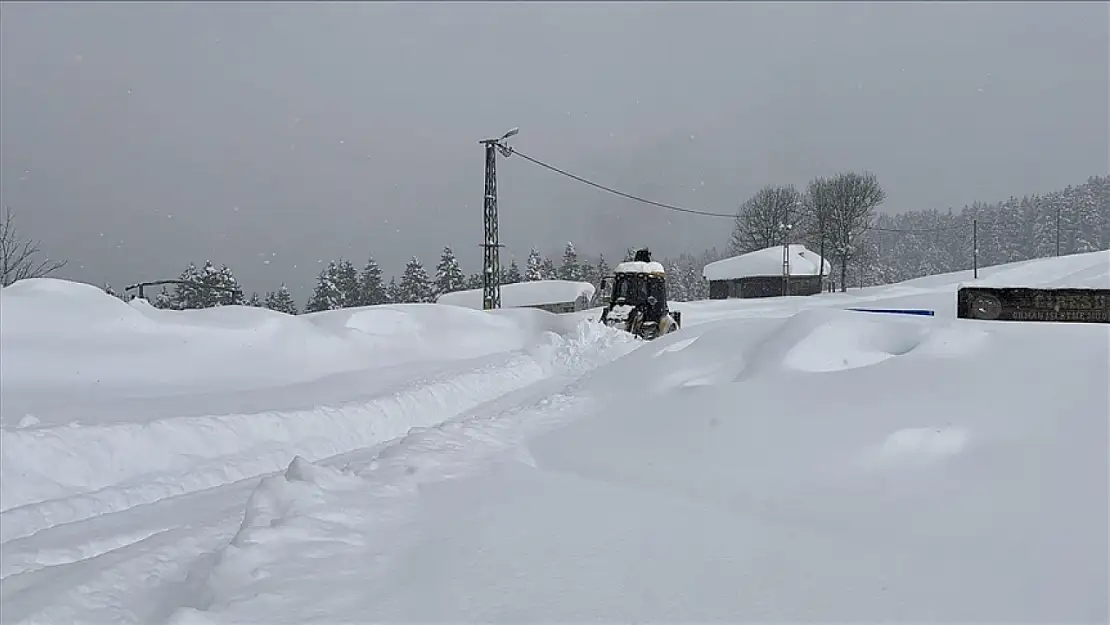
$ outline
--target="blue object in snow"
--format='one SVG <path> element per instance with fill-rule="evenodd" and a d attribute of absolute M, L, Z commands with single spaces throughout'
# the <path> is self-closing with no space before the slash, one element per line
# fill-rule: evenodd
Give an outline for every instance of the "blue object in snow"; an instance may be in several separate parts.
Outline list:
<path fill-rule="evenodd" d="M 913 315 L 918 316 L 935 316 L 935 311 L 926 309 L 877 309 L 851 308 L 850 311 L 867 312 L 893 314 Z"/>

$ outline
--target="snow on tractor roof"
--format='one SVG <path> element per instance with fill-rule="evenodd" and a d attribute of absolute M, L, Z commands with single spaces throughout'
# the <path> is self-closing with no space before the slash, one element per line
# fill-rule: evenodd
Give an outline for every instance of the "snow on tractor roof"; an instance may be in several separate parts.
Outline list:
<path fill-rule="evenodd" d="M 783 271 L 783 246 L 771 247 L 707 264 L 703 270 L 703 277 L 709 281 L 728 280 L 759 276 L 781 276 Z M 817 276 L 823 264 L 825 276 L 831 274 L 831 265 L 827 260 L 823 261 L 818 254 L 799 244 L 791 244 L 788 255 L 790 276 Z"/>
<path fill-rule="evenodd" d="M 615 273 L 663 274 L 665 273 L 663 265 L 657 262 L 649 262 L 628 261 L 618 264 L 614 270 Z"/>
<path fill-rule="evenodd" d="M 501 307 L 526 307 L 573 302 L 583 295 L 588 299 L 592 299 L 596 289 L 594 285 L 586 282 L 559 280 L 542 280 L 501 285 Z M 483 306 L 483 289 L 473 289 L 444 294 L 437 298 L 436 303 L 482 310 Z"/>

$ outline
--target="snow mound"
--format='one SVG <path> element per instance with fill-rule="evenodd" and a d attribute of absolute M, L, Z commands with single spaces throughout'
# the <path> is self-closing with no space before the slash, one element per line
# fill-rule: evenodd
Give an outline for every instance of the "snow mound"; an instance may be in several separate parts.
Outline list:
<path fill-rule="evenodd" d="M 296 317 L 250 307 L 228 307 L 191 311 L 162 311 L 143 302 L 125 303 L 90 286 L 50 279 L 23 281 L 2 291 L 2 384 L 0 456 L 0 538 L 8 540 L 49 527 L 279 470 L 295 455 L 315 461 L 403 436 L 411 427 L 432 425 L 475 406 L 575 366 L 575 356 L 616 332 L 538 310 L 483 312 L 436 305 L 401 305 L 339 310 Z"/>
<path fill-rule="evenodd" d="M 756 276 L 781 276 L 783 271 L 783 246 L 775 246 L 707 264 L 703 270 L 703 277 L 710 281 L 735 279 Z M 819 276 L 823 266 L 825 276 L 831 273 L 831 264 L 802 245 L 788 245 L 788 260 L 790 276 Z"/>

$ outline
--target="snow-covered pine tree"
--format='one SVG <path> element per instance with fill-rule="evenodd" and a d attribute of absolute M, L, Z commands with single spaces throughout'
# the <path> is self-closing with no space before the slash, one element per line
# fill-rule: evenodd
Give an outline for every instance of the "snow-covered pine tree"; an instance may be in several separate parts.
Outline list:
<path fill-rule="evenodd" d="M 229 266 L 224 263 L 216 273 L 216 280 L 218 285 L 230 290 L 224 290 L 218 291 L 217 301 L 219 305 L 242 305 L 245 300 L 243 291 Z"/>
<path fill-rule="evenodd" d="M 678 262 L 674 260 L 668 260 L 666 265 L 668 293 L 668 299 L 682 302 L 689 301 L 689 293 Z"/>
<path fill-rule="evenodd" d="M 400 297 L 403 303 L 429 303 L 434 301 L 434 286 L 422 264 L 417 257 L 413 256 L 407 264 L 399 282 Z"/>
<path fill-rule="evenodd" d="M 341 295 L 341 308 L 355 307 L 363 305 L 361 301 L 362 294 L 358 271 L 351 261 L 347 260 L 341 258 L 336 267 L 335 280 L 337 288 Z"/>
<path fill-rule="evenodd" d="M 1110 208 L 1104 205 L 1100 206 L 1100 198 L 1095 186 L 1089 183 L 1081 186 L 1078 190 L 1074 209 L 1075 217 L 1074 253 L 1086 253 L 1103 249 L 1101 246 L 1110 216 Z"/>
<path fill-rule="evenodd" d="M 485 286 L 484 285 L 483 275 L 479 272 L 467 275 L 466 284 L 466 290 L 481 289 Z"/>
<path fill-rule="evenodd" d="M 179 279 L 192 282 L 188 285 L 176 285 L 175 306 L 183 309 L 206 308 L 225 305 L 240 305 L 244 303 L 243 293 L 230 268 L 226 264 L 218 268 L 210 261 L 206 261 L 203 267 L 198 270 L 192 262 Z"/>
<path fill-rule="evenodd" d="M 168 298 L 169 308 L 177 310 L 197 309 L 207 307 L 207 301 L 202 297 L 205 290 L 193 285 L 201 283 L 200 272 L 194 263 L 190 262 L 186 269 L 180 274 L 178 279 L 184 283 L 174 285 L 173 293 Z"/>
<path fill-rule="evenodd" d="M 395 304 L 398 303 L 402 303 L 402 295 L 395 277 L 391 277 L 386 289 L 386 293 L 387 303 Z"/>
<path fill-rule="evenodd" d="M 605 258 L 604 254 L 600 254 L 599 258 L 594 270 L 595 275 L 598 282 L 602 278 L 609 276 L 612 272 L 612 270 Z"/>
<path fill-rule="evenodd" d="M 385 285 L 383 283 L 382 271 L 371 255 L 359 276 L 359 306 L 367 306 L 378 305 L 388 303 L 389 300 Z"/>
<path fill-rule="evenodd" d="M 513 259 L 508 268 L 502 271 L 501 284 L 515 284 L 523 281 L 520 269 L 515 259 Z"/>
<path fill-rule="evenodd" d="M 265 306 L 271 310 L 292 315 L 298 314 L 297 307 L 293 298 L 289 290 L 283 282 L 277 292 L 271 292 L 267 294 Z"/>
<path fill-rule="evenodd" d="M 156 308 L 166 310 L 174 309 L 174 300 L 170 293 L 163 287 L 151 303 Z"/>
<path fill-rule="evenodd" d="M 546 257 L 541 260 L 541 280 L 551 280 L 558 279 L 558 272 L 552 260 Z"/>
<path fill-rule="evenodd" d="M 596 285 L 599 280 L 597 272 L 597 264 L 584 260 L 580 262 L 580 281 Z"/>
<path fill-rule="evenodd" d="M 577 257 L 577 252 L 572 242 L 568 242 L 565 247 L 562 262 L 558 272 L 559 279 L 573 281 L 581 281 L 582 274 Z"/>
<path fill-rule="evenodd" d="M 263 307 L 263 302 L 260 296 L 257 292 L 252 292 L 251 296 L 246 300 L 245 305 L 252 307 Z"/>
<path fill-rule="evenodd" d="M 433 300 L 440 295 L 462 290 L 465 285 L 465 277 L 453 252 L 449 246 L 445 246 L 437 265 Z"/>
<path fill-rule="evenodd" d="M 332 260 L 326 268 L 322 270 L 318 276 L 317 283 L 305 308 L 305 313 L 311 313 L 342 308 L 343 295 L 338 286 L 338 264 Z"/>
<path fill-rule="evenodd" d="M 524 280 L 529 281 L 544 280 L 543 258 L 536 248 L 532 248 L 528 257 L 524 276 Z"/>

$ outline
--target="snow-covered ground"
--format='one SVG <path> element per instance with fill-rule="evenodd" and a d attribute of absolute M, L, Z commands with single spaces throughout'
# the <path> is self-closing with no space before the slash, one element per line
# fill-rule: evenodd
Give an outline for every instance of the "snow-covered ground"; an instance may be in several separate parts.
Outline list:
<path fill-rule="evenodd" d="M 175 313 L 120 302 L 86 286 L 51 280 L 21 282 L 0 292 L 0 478 L 0 616 L 4 623 L 236 623 L 632 621 L 1108 621 L 1108 419 L 1110 415 L 1110 327 L 1099 325 L 954 320 L 956 285 L 972 277 L 961 273 L 841 294 L 767 300 L 682 303 L 684 330 L 646 344 L 588 321 L 597 311 L 558 316 L 534 310 L 477 311 L 438 305 L 388 306 L 292 317 L 244 307 Z M 983 269 L 980 284 L 1110 286 L 1110 251 Z M 902 317 L 843 310 L 855 306 L 933 308 L 936 318 Z"/>

